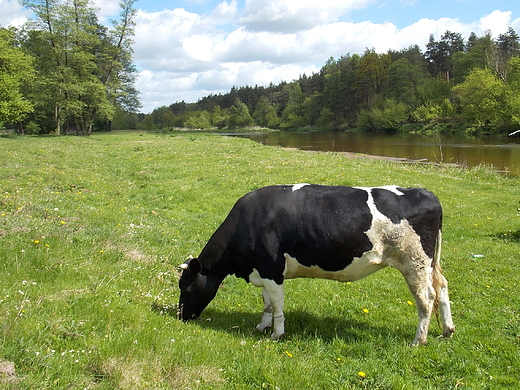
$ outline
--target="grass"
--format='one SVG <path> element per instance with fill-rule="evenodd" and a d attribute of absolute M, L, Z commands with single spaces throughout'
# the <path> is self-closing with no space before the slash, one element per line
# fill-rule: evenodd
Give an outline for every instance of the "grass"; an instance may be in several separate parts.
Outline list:
<path fill-rule="evenodd" d="M 295 151 L 267 147 L 242 139 L 195 133 L 164 135 L 141 133 L 96 134 L 90 137 L 0 137 L 0 360 L 15 362 L 16 380 L 0 382 L 0 386 L 15 389 L 473 389 L 497 389 L 517 387 L 520 380 L 520 311 L 519 285 L 520 221 L 518 217 L 519 183 L 486 169 L 462 170 L 446 167 L 408 165 L 365 159 L 348 159 L 338 154 Z M 185 325 L 172 315 L 178 296 L 176 267 L 190 255 L 197 255 L 239 196 L 263 185 L 300 182 L 364 186 L 394 184 L 425 187 L 435 192 L 444 205 L 443 264 L 450 289 L 456 333 L 452 340 L 439 339 L 440 326 L 432 320 L 428 345 L 420 348 L 407 347 L 414 337 L 417 316 L 404 280 L 395 270 L 386 269 L 362 281 L 346 284 L 322 280 L 292 280 L 286 286 L 286 338 L 276 343 L 254 330 L 262 309 L 260 290 L 234 277 L 226 278 L 218 295 L 199 320 Z"/>

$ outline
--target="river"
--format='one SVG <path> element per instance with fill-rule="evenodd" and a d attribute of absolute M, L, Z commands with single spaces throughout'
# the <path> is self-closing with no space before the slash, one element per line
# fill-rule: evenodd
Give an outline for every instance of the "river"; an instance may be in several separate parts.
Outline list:
<path fill-rule="evenodd" d="M 230 133 L 225 135 L 247 138 L 266 145 L 296 148 L 303 150 L 349 152 L 403 159 L 456 164 L 467 167 L 473 167 L 481 165 L 488 165 L 509 176 L 520 176 L 520 137 L 498 138 L 486 136 L 479 137 L 447 136 L 436 137 L 407 134 L 379 134 L 359 132 L 271 132 L 269 133 Z"/>

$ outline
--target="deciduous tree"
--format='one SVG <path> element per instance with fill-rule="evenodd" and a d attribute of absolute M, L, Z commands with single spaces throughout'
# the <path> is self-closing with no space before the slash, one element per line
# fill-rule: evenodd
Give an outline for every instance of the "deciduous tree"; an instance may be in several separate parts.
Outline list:
<path fill-rule="evenodd" d="M 13 32 L 6 29 L 0 28 L 0 126 L 2 122 L 18 122 L 23 120 L 27 114 L 33 110 L 32 104 L 23 95 L 21 91 L 22 85 L 33 81 L 34 75 L 34 71 L 31 58 L 23 53 L 21 49 L 16 46 Z"/>

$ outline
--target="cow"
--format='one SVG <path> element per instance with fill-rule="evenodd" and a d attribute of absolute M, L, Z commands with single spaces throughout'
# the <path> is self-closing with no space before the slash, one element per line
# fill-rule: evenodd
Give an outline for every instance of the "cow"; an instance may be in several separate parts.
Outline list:
<path fill-rule="evenodd" d="M 179 281 L 180 295 L 178 310 L 179 319 L 186 321 L 197 318 L 215 296 L 224 278 L 232 274 L 262 288 L 264 308 L 260 323 L 255 327 L 261 332 L 272 326 L 272 339 L 277 340 L 284 334 L 284 280 L 296 278 L 320 278 L 349 282 L 361 279 L 387 266 L 397 269 L 404 277 L 417 306 L 419 320 L 415 337 L 411 345 L 427 344 L 428 329 L 432 311 L 440 314 L 443 337 L 451 337 L 454 331 L 446 278 L 442 275 L 440 262 L 441 244 L 442 210 L 439 200 L 429 191 L 419 188 L 404 188 L 396 186 L 370 187 L 327 186 L 308 184 L 267 186 L 250 192 L 239 199 L 223 222 L 213 234 L 197 258 L 190 258 L 179 267 L 182 271 Z"/>

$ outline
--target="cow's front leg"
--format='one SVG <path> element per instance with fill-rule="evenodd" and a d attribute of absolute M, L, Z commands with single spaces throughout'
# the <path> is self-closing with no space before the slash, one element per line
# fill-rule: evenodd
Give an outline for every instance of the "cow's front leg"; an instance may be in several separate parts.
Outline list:
<path fill-rule="evenodd" d="M 270 328 L 272 325 L 273 316 L 272 311 L 273 311 L 269 296 L 265 287 L 262 290 L 263 299 L 264 303 L 264 308 L 262 317 L 261 322 L 255 328 L 261 332 L 263 332 L 266 328 Z"/>
<path fill-rule="evenodd" d="M 280 285 L 273 281 L 265 278 L 264 283 L 264 289 L 265 293 L 271 305 L 272 311 L 271 315 L 273 319 L 273 332 L 271 336 L 272 340 L 277 340 L 284 335 L 284 317 L 283 313 L 284 303 L 284 287 L 282 283 Z M 262 319 L 263 321 L 266 315 L 265 311 Z M 265 295 L 264 300 L 265 302 Z"/>

